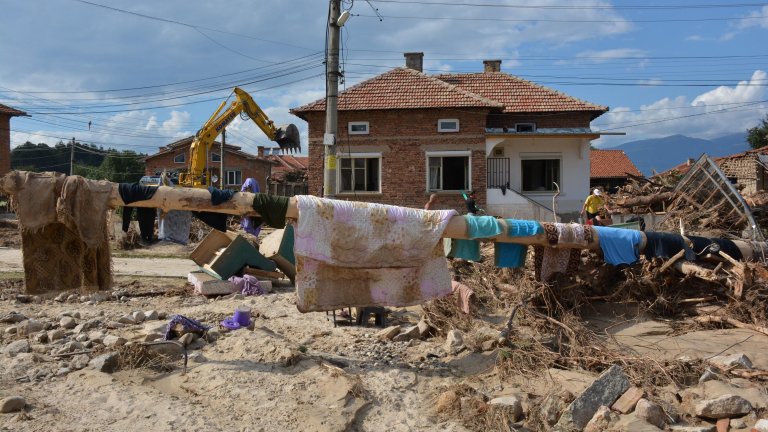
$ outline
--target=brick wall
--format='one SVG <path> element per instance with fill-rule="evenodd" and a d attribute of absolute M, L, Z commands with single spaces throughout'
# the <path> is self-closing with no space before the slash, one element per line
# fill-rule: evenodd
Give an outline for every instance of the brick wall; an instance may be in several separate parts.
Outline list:
<path fill-rule="evenodd" d="M 337 153 L 360 152 L 382 153 L 381 194 L 338 194 L 336 198 L 422 208 L 431 193 L 427 191 L 426 151 L 471 150 L 471 187 L 477 191 L 477 206 L 484 207 L 486 199 L 485 126 L 487 111 L 467 109 L 462 111 L 450 110 L 389 110 L 339 113 L 339 131 L 337 141 Z M 311 112 L 306 115 L 309 126 L 309 193 L 318 196 L 322 195 L 323 173 L 323 140 L 325 116 L 324 112 Z M 440 194 L 438 208 L 454 208 L 460 211 L 466 211 L 460 192 L 445 192 Z M 437 119 L 459 118 L 460 133 L 437 133 Z M 366 135 L 347 135 L 347 123 L 368 121 L 370 133 Z"/>
<path fill-rule="evenodd" d="M 270 174 L 272 163 L 266 160 L 253 159 L 249 159 L 238 154 L 225 151 L 224 160 L 224 171 L 236 170 L 240 170 L 242 174 L 242 181 L 249 177 L 255 178 L 263 190 L 267 184 L 267 178 Z M 165 169 L 169 171 L 184 170 L 188 169 L 189 157 L 189 147 L 180 147 L 166 153 L 151 156 L 146 159 L 146 175 L 153 175 Z M 214 162 L 209 159 L 208 166 L 214 173 L 218 174 L 220 162 Z M 173 158 L 180 154 L 185 154 L 186 158 L 185 163 L 174 163 Z M 239 189 L 239 185 L 225 185 L 225 188 L 235 188 Z"/>
<path fill-rule="evenodd" d="M 11 117 L 9 116 L 0 115 L 0 177 L 10 171 L 11 164 L 10 161 L 10 121 Z"/>

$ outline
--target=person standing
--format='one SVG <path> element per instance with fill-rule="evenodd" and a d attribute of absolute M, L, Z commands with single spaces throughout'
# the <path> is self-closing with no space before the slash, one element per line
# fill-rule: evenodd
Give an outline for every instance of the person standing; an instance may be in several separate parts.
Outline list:
<path fill-rule="evenodd" d="M 467 210 L 469 214 L 474 215 L 480 213 L 480 209 L 477 207 L 476 202 L 476 195 L 474 191 L 470 191 L 467 198 L 465 202 L 466 204 Z"/>
<path fill-rule="evenodd" d="M 434 210 L 438 200 L 438 195 L 434 193 L 430 195 L 428 202 L 424 205 L 424 210 Z"/>
<path fill-rule="evenodd" d="M 598 222 L 600 219 L 598 218 L 602 209 L 605 208 L 608 212 L 608 207 L 606 206 L 605 199 L 599 189 L 595 188 L 592 193 L 592 194 L 587 197 L 584 203 L 581 211 L 581 215 L 584 215 L 586 212 L 587 220 L 594 220 L 597 218 Z"/>

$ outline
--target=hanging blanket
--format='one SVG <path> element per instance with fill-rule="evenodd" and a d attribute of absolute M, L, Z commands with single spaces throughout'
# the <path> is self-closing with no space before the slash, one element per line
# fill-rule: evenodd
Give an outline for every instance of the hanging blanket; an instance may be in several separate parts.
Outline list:
<path fill-rule="evenodd" d="M 302 312 L 331 310 L 349 306 L 361 307 L 374 306 L 405 306 L 419 304 L 427 300 L 451 294 L 451 281 L 442 247 L 441 236 L 450 218 L 457 214 L 452 210 L 428 211 L 384 205 L 323 199 L 312 196 L 297 196 L 299 215 L 295 233 L 297 307 Z"/>
<path fill-rule="evenodd" d="M 577 270 L 579 265 L 581 252 L 580 249 L 570 248 L 559 248 L 551 247 L 537 246 L 534 248 L 535 254 L 535 278 L 540 281 L 547 282 L 557 273 L 571 274 Z M 573 224 L 547 223 L 542 223 L 543 228 L 549 244 L 555 246 L 559 243 L 560 239 L 567 239 L 567 243 L 572 243 L 585 245 L 593 241 L 593 234 L 592 227 L 585 225 L 579 225 L 580 229 L 574 229 Z"/>

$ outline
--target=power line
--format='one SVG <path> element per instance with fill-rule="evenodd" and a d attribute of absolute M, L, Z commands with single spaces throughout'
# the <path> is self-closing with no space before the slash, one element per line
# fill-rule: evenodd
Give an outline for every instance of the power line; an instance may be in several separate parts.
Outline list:
<path fill-rule="evenodd" d="M 429 21 L 427 20 L 462 21 L 497 22 L 509 22 L 532 23 L 542 22 L 563 23 L 657 23 L 694 22 L 729 21 L 764 19 L 768 17 L 764 15 L 740 17 L 691 18 L 646 19 L 626 19 L 618 20 L 596 19 L 585 19 L 581 20 L 571 19 L 556 19 L 542 18 L 532 19 L 510 18 L 450 17 L 410 16 L 382 15 L 385 19 L 399 19 Z M 375 15 L 357 14 L 351 15 L 366 18 L 375 18 L 379 21 L 379 17 Z"/>
<path fill-rule="evenodd" d="M 615 9 L 638 10 L 676 10 L 699 9 L 743 8 L 752 7 L 761 7 L 767 5 L 767 3 L 746 3 L 724 4 L 700 4 L 678 5 L 540 5 L 518 4 L 478 3 L 461 3 L 442 1 L 437 1 L 429 2 L 425 1 L 401 0 L 368 0 L 372 2 L 385 3 L 410 4 L 444 6 L 476 7 L 485 8 L 537 9 L 558 10 L 611 10 Z"/>

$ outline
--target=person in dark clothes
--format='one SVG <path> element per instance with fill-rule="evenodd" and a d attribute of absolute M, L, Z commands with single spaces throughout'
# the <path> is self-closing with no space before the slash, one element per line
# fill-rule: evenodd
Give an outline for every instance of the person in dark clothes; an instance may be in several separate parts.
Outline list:
<path fill-rule="evenodd" d="M 467 201 L 465 201 L 468 213 L 473 215 L 476 214 L 480 213 L 480 209 L 477 207 L 476 202 L 476 195 L 474 191 L 470 191 L 466 200 Z"/>

